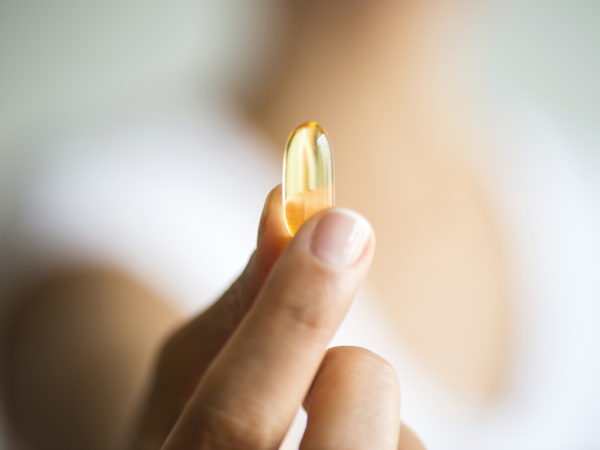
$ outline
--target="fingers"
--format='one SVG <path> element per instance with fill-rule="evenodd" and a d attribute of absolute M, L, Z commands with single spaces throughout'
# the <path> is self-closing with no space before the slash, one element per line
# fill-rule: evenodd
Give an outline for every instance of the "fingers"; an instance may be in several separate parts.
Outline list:
<path fill-rule="evenodd" d="M 165 444 L 165 449 L 198 448 L 200 444 L 222 448 L 276 448 L 283 437 L 316 372 L 324 353 L 324 348 L 342 319 L 366 273 L 373 254 L 374 240 L 371 228 L 364 218 L 346 210 L 328 210 L 307 221 L 277 261 L 253 305 L 225 346 L 207 370 L 193 397 L 186 407 Z"/>
<path fill-rule="evenodd" d="M 161 446 L 194 390 L 203 372 L 222 347 L 254 300 L 269 272 L 290 239 L 282 217 L 282 194 L 280 185 L 273 189 L 267 197 L 260 221 L 256 249 L 243 272 L 227 291 L 207 310 L 189 322 L 172 335 L 161 351 L 155 376 L 134 440 L 138 442 L 143 441 L 138 447 L 157 448 Z"/>
<path fill-rule="evenodd" d="M 400 430 L 400 390 L 396 373 L 389 363 L 375 354 L 365 349 L 357 347 L 339 347 L 328 350 L 305 402 L 308 417 L 307 427 L 300 449 L 397 449 Z"/>

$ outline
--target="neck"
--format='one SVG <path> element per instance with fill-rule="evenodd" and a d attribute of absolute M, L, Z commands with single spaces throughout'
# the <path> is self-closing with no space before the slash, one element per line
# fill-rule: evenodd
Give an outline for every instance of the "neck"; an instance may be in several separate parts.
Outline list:
<path fill-rule="evenodd" d="M 506 340 L 502 330 L 506 319 L 503 291 L 498 288 L 503 279 L 502 257 L 497 228 L 482 190 L 464 162 L 462 152 L 472 147 L 480 147 L 477 124 L 473 123 L 468 92 L 452 73 L 460 55 L 454 49 L 461 49 L 455 18 L 465 14 L 455 2 L 451 11 L 445 3 L 384 1 L 362 13 L 348 14 L 328 28 L 328 9 L 313 20 L 296 23 L 296 37 L 289 47 L 282 70 L 253 107 L 252 114 L 280 156 L 287 135 L 298 123 L 309 120 L 319 121 L 327 130 L 335 151 L 337 204 L 357 209 L 369 217 L 377 233 L 378 249 L 369 281 L 404 336 L 447 382 L 474 398 L 488 399 L 501 383 Z M 439 335 L 448 336 L 444 343 L 434 337 Z M 432 272 L 436 274 L 436 284 L 430 282 Z M 473 246 L 473 236 L 478 236 L 477 246 Z"/>

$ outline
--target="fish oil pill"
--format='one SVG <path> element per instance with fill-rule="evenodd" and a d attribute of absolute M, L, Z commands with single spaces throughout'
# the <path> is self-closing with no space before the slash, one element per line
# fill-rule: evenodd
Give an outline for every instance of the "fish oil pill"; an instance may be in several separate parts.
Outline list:
<path fill-rule="evenodd" d="M 308 122 L 300 125 L 293 131 L 288 139 L 284 154 L 283 173 L 283 200 L 284 216 L 289 232 L 293 236 L 304 222 L 316 212 L 334 205 L 334 188 L 332 152 L 327 135 L 321 126 L 315 122 Z"/>

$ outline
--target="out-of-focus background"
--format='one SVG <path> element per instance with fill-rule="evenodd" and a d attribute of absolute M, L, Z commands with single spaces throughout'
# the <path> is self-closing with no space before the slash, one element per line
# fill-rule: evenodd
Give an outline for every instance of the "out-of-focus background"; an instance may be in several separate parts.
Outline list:
<path fill-rule="evenodd" d="M 599 400 L 600 353 L 595 318 L 600 316 L 600 55 L 600 3 L 592 0 L 446 0 L 438 2 L 253 0 L 81 1 L 4 0 L 0 5 L 0 225 L 6 280 L 63 264 L 110 263 L 137 276 L 187 314 L 206 306 L 234 277 L 253 247 L 256 220 L 267 190 L 279 181 L 281 152 L 288 132 L 301 121 L 318 120 L 328 129 L 336 155 L 337 197 L 341 204 L 358 209 L 372 221 L 378 236 L 377 256 L 359 306 L 363 320 L 350 317 L 338 341 L 370 346 L 396 364 L 403 387 L 405 416 L 432 448 L 600 448 L 595 431 Z"/>
<path fill-rule="evenodd" d="M 74 2 L 10 1 L 1 4 L 0 51 L 2 57 L 1 86 L 1 135 L 3 181 L 28 157 L 25 150 L 64 130 L 70 131 L 100 124 L 111 123 L 158 108 L 162 104 L 199 101 L 218 104 L 232 97 L 232 89 L 253 81 L 259 76 L 278 42 L 278 34 L 286 24 L 280 13 L 286 2 L 262 1 L 249 3 L 242 1 L 212 2 L 195 1 L 163 2 Z"/>

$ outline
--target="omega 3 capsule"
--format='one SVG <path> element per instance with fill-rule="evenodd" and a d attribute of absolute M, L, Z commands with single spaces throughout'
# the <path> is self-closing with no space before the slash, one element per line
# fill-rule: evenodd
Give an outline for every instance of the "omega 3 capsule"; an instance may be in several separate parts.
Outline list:
<path fill-rule="evenodd" d="M 334 206 L 334 188 L 332 152 L 327 135 L 321 126 L 315 122 L 308 122 L 300 125 L 293 131 L 288 139 L 285 150 L 283 168 L 283 200 L 284 216 L 289 232 L 293 236 L 304 222 L 316 212 Z"/>

